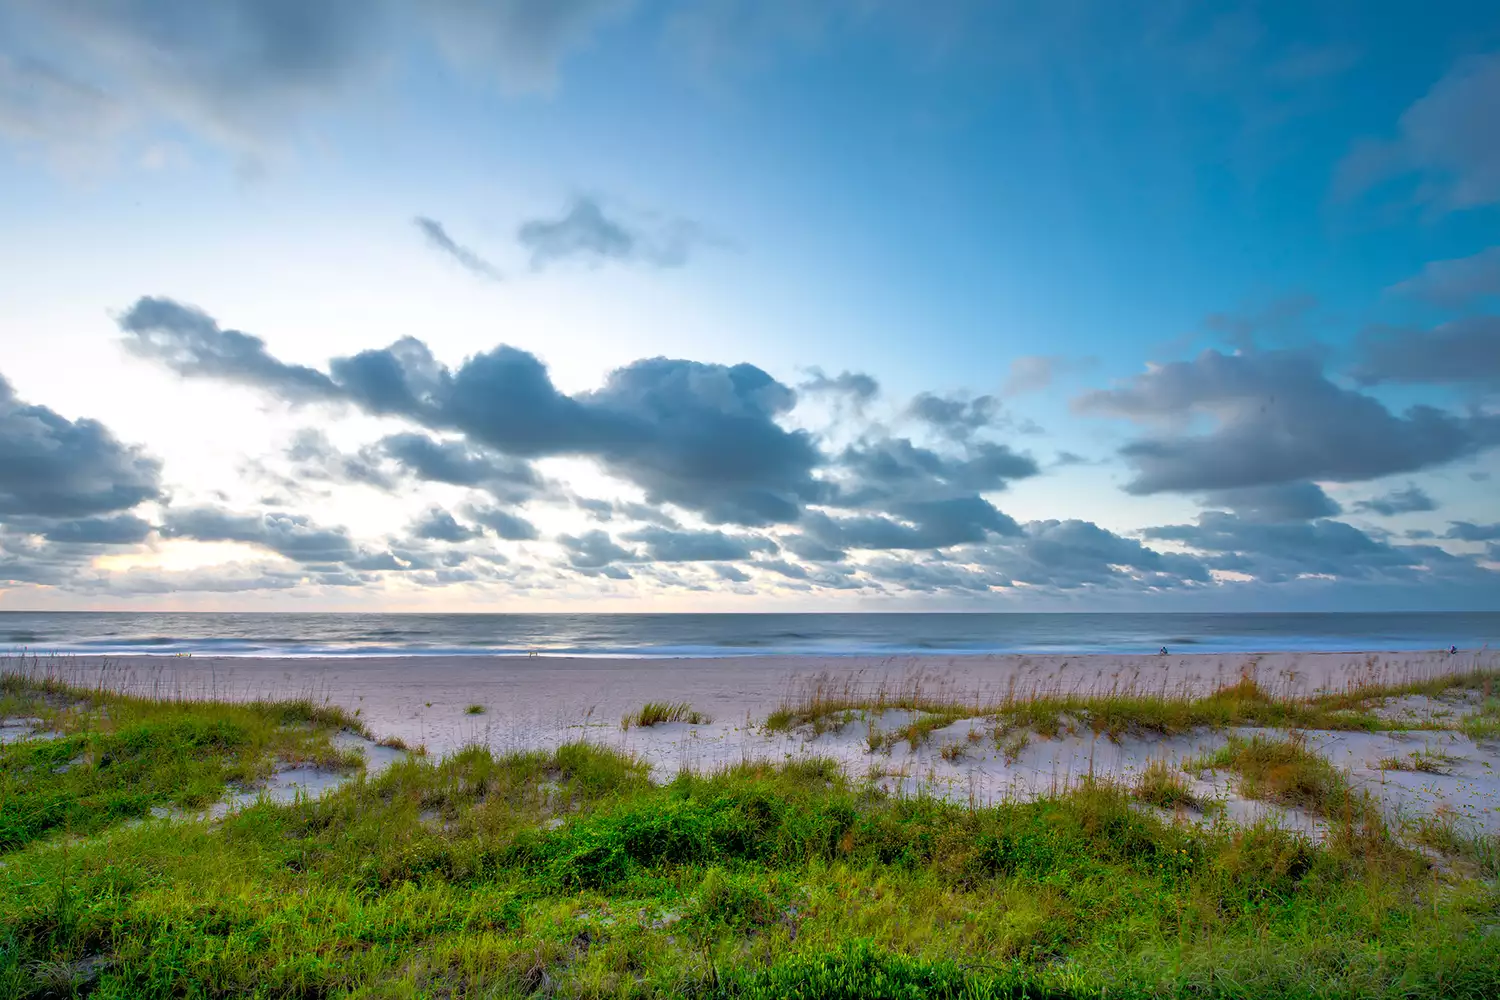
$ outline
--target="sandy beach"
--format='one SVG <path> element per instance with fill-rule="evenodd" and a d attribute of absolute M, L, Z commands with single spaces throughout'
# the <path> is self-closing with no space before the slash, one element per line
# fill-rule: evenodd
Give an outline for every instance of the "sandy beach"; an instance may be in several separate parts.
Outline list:
<path fill-rule="evenodd" d="M 1124 692 L 1200 696 L 1250 675 L 1272 695 L 1304 695 L 1372 684 L 1391 684 L 1500 666 L 1500 651 L 1334 652 L 1136 655 L 1104 654 L 665 658 L 468 656 L 280 658 L 234 657 L 61 657 L 32 661 L 31 670 L 73 683 L 144 695 L 240 700 L 306 698 L 355 710 L 378 737 L 396 737 L 440 755 L 478 741 L 499 750 L 553 746 L 586 731 L 630 741 L 643 735 L 620 732 L 619 720 L 648 701 L 688 702 L 715 722 L 698 728 L 703 738 L 751 729 L 785 701 L 818 684 L 866 691 L 920 684 L 923 692 L 981 704 L 1032 694 Z M 465 714 L 470 705 L 484 706 L 484 715 Z"/>

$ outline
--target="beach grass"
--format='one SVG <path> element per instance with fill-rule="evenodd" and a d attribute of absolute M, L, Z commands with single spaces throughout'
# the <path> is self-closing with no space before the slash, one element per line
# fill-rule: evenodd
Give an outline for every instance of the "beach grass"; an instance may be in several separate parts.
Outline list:
<path fill-rule="evenodd" d="M 711 717 L 693 709 L 691 705 L 685 702 L 648 702 L 635 712 L 626 714 L 621 720 L 621 728 L 627 730 L 633 726 L 640 727 L 650 727 L 666 723 L 708 724 L 712 721 Z"/>
<path fill-rule="evenodd" d="M 1172 810 L 1183 807 L 1202 811 L 1207 804 L 1192 791 L 1184 775 L 1162 759 L 1150 761 L 1138 776 L 1132 791 L 1137 799 L 1160 808 Z"/>
<path fill-rule="evenodd" d="M 466 715 L 476 716 L 485 714 L 487 710 L 484 705 L 475 703 L 466 706 L 465 711 Z"/>
<path fill-rule="evenodd" d="M 0 827 L 21 832 L 0 845 L 0 996 L 364 997 L 1104 997 L 1484 997 L 1500 995 L 1500 950 L 1487 930 L 1500 921 L 1492 844 L 1432 822 L 1423 843 L 1457 862 L 1444 873 L 1388 836 L 1375 849 L 1351 828 L 1380 820 L 1339 807 L 1347 788 L 1292 749 L 1243 741 L 1218 760 L 1269 797 L 1318 809 L 1335 831 L 1322 846 L 1277 827 L 1175 824 L 1137 808 L 1134 790 L 1085 779 L 1044 799 L 978 808 L 925 797 L 894 797 L 818 758 L 748 764 L 655 785 L 639 760 L 587 743 L 499 756 L 476 746 L 439 760 L 412 757 L 316 800 L 251 805 L 218 821 L 149 818 L 149 803 L 198 805 L 290 758 L 345 765 L 327 738 L 355 720 L 308 704 L 177 704 L 9 680 L 2 687 L 6 716 L 34 717 L 64 736 L 0 746 Z M 1150 778 L 1156 799 L 1174 801 L 1165 778 Z"/>
<path fill-rule="evenodd" d="M 1380 731 L 1410 729 L 1410 723 L 1377 711 L 1384 701 L 1414 694 L 1437 698 L 1457 692 L 1482 692 L 1484 705 L 1478 714 L 1467 714 L 1454 723 L 1474 739 L 1500 738 L 1500 698 L 1489 697 L 1500 676 L 1490 668 L 1397 684 L 1359 684 L 1337 691 L 1302 696 L 1269 691 L 1249 673 L 1200 698 L 1173 693 L 1126 690 L 1102 693 L 1071 693 L 1013 688 L 997 699 L 967 696 L 942 686 L 934 687 L 920 677 L 864 687 L 854 678 L 817 678 L 789 697 L 764 720 L 767 731 L 785 733 L 808 725 L 815 733 L 897 709 L 918 714 L 888 737 L 919 745 L 931 732 L 962 720 L 989 719 L 1004 733 L 1021 727 L 1047 738 L 1083 730 L 1115 740 L 1127 735 L 1173 735 L 1196 730 L 1247 726 L 1271 728 Z"/>

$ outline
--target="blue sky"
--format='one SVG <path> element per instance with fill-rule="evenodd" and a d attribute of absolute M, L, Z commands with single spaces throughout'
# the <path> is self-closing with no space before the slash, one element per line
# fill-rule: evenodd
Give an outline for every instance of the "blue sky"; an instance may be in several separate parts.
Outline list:
<path fill-rule="evenodd" d="M 1500 608 L 1500 406 L 1500 14 L 1484 3 L 1029 3 L 731 0 L 434 0 L 430 3 L 0 0 L 0 483 L 0 607 L 599 609 L 1241 609 Z"/>

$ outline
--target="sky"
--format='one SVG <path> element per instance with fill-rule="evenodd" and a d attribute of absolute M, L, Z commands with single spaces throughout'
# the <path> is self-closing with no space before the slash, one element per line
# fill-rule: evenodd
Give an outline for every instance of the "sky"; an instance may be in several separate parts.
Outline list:
<path fill-rule="evenodd" d="M 220 0 L 0 0 L 0 609 L 599 611 L 1058 610 L 1500 610 L 1500 8 L 1491 3 L 902 0 Z"/>

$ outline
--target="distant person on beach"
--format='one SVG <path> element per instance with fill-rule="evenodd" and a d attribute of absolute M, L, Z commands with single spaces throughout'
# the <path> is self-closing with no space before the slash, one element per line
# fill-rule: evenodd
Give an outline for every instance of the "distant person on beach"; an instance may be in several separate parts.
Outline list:
<path fill-rule="evenodd" d="M 1452 654 L 1456 654 L 1457 650 L 1456 645 L 1450 645 L 1449 652 L 1450 656 Z"/>
<path fill-rule="evenodd" d="M 1160 655 L 1168 655 L 1168 651 L 1166 646 L 1162 646 L 1160 650 Z"/>

